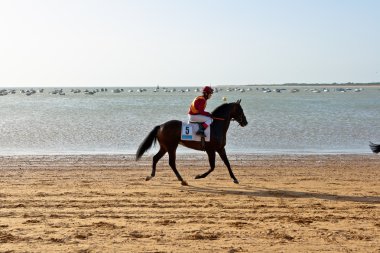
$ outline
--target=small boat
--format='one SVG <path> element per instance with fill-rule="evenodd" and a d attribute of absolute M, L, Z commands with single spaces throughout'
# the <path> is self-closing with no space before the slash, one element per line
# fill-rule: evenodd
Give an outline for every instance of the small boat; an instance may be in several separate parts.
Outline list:
<path fill-rule="evenodd" d="M 379 153 L 380 151 L 380 144 L 375 144 L 371 142 L 370 143 L 369 145 L 373 153 Z"/>

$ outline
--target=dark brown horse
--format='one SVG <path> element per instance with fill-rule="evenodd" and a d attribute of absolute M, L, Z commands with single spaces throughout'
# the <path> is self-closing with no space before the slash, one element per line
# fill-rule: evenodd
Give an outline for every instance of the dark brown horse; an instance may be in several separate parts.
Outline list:
<path fill-rule="evenodd" d="M 369 145 L 370 147 L 374 154 L 375 152 L 376 154 L 380 152 L 380 144 L 375 144 L 371 142 L 370 143 Z"/>
<path fill-rule="evenodd" d="M 207 153 L 209 159 L 210 169 L 206 172 L 195 177 L 197 179 L 204 178 L 214 170 L 215 166 L 215 152 L 217 152 L 227 167 L 230 175 L 234 183 L 238 184 L 238 181 L 234 175 L 225 151 L 226 140 L 226 136 L 231 120 L 236 120 L 242 128 L 248 124 L 242 108 L 240 104 L 241 100 L 236 101 L 238 102 L 222 104 L 212 112 L 213 122 L 211 125 L 211 131 L 210 142 L 206 142 L 204 149 Z M 195 150 L 203 150 L 201 143 L 202 142 L 188 141 L 181 140 L 181 132 L 182 122 L 177 120 L 172 120 L 160 125 L 156 126 L 148 135 L 138 148 L 136 155 L 136 160 L 140 159 L 143 154 L 158 140 L 160 145 L 160 149 L 156 155 L 153 156 L 152 174 L 145 179 L 148 180 L 152 179 L 155 175 L 157 162 L 168 152 L 169 156 L 169 164 L 183 186 L 188 184 L 180 175 L 176 167 L 176 150 L 179 144 Z"/>

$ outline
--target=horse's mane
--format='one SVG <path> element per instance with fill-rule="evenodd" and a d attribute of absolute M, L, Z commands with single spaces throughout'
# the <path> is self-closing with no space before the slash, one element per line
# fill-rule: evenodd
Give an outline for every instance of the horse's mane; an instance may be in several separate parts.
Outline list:
<path fill-rule="evenodd" d="M 211 114 L 216 117 L 219 116 L 219 117 L 226 116 L 227 113 L 229 113 L 229 109 L 233 103 L 225 103 L 221 105 L 214 109 Z"/>

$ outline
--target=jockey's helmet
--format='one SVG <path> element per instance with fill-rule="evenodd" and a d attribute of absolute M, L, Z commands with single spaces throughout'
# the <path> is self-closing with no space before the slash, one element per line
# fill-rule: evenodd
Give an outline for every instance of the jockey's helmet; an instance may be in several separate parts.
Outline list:
<path fill-rule="evenodd" d="M 208 94 L 213 94 L 213 90 L 214 91 L 210 86 L 205 86 L 204 88 L 203 86 L 202 92 Z"/>

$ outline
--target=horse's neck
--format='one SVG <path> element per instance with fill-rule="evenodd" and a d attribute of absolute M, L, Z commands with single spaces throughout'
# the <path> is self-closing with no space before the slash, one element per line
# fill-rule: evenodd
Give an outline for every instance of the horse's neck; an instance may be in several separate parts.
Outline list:
<path fill-rule="evenodd" d="M 227 120 L 227 118 L 222 124 L 222 129 L 223 135 L 225 138 L 228 131 L 230 123 L 230 119 Z"/>
<path fill-rule="evenodd" d="M 217 129 L 214 130 L 221 131 L 222 131 L 225 136 L 227 132 L 231 121 L 231 117 L 229 111 L 228 112 L 223 114 L 219 114 L 219 113 L 215 115 L 213 113 L 215 127 L 219 128 Z"/>
<path fill-rule="evenodd" d="M 215 119 L 214 120 L 215 124 L 216 122 L 214 131 L 218 131 L 217 132 L 221 131 L 225 139 L 229 126 L 230 128 L 231 116 L 231 104 L 223 104 L 225 105 L 220 105 L 222 106 L 218 108 L 213 111 L 212 115 Z"/>

